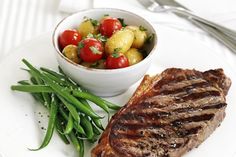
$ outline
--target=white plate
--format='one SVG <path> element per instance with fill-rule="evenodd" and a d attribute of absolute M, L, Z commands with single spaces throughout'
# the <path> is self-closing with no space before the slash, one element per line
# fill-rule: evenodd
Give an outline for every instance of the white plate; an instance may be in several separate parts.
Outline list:
<path fill-rule="evenodd" d="M 53 156 L 62 157 L 77 157 L 72 145 L 66 146 L 55 133 L 50 143 L 46 148 L 36 152 L 27 150 L 27 148 L 37 148 L 41 142 L 45 131 L 42 131 L 41 127 L 45 127 L 47 119 L 47 112 L 28 94 L 10 91 L 10 86 L 20 80 L 24 79 L 28 79 L 27 73 L 19 69 L 24 66 L 21 61 L 22 58 L 25 58 L 35 65 L 38 66 L 42 66 L 54 69 L 57 69 L 57 63 L 53 53 L 50 34 L 46 34 L 32 41 L 13 51 L 11 55 L 4 59 L 0 64 L 0 144 L 0 157 L 49 157 Z M 185 157 L 232 157 L 236 150 L 235 146 L 236 132 L 236 126 L 235 122 L 236 118 L 236 99 L 235 74 L 223 60 L 215 55 L 214 52 L 199 41 L 198 41 L 190 34 L 159 26 L 158 33 L 159 40 L 158 47 L 158 53 L 148 73 L 151 74 L 156 74 L 169 67 L 194 68 L 198 70 L 205 70 L 222 67 L 226 73 L 232 79 L 233 84 L 227 97 L 228 104 L 226 117 L 221 126 L 202 144 L 197 148 L 185 155 Z M 108 99 L 118 104 L 124 105 L 131 96 L 137 84 L 136 84 L 124 94 Z M 87 149 L 85 157 L 90 157 L 90 151 Z M 92 149 L 92 146 L 87 145 L 88 149 Z M 37 122 L 41 120 L 41 124 Z"/>

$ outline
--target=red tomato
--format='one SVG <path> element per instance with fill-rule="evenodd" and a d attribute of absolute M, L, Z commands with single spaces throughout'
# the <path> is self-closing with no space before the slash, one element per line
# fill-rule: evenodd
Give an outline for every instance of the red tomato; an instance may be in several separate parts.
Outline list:
<path fill-rule="evenodd" d="M 128 60 L 123 54 L 119 53 L 114 53 L 110 55 L 109 55 L 106 60 L 106 68 L 109 69 L 115 69 L 127 67 L 129 66 L 129 64 Z"/>
<path fill-rule="evenodd" d="M 75 30 L 65 30 L 59 37 L 59 44 L 61 49 L 62 49 L 68 45 L 76 45 L 77 47 L 78 43 L 79 42 L 80 42 L 82 38 L 82 36 Z"/>
<path fill-rule="evenodd" d="M 79 51 L 79 55 L 82 60 L 86 62 L 94 62 L 99 60 L 103 57 L 104 49 L 103 45 L 102 44 L 99 40 L 92 38 L 87 38 L 85 39 L 78 43 L 80 44 L 78 45 Z"/>
<path fill-rule="evenodd" d="M 106 17 L 108 18 L 103 19 L 101 22 L 100 27 L 99 29 L 101 34 L 107 37 L 113 36 L 112 35 L 113 33 L 121 29 L 122 27 L 122 25 L 118 19 L 116 18 Z"/>

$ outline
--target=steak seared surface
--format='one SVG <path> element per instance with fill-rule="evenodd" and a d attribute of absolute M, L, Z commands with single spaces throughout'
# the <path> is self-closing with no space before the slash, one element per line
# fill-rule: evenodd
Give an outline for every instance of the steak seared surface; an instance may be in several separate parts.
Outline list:
<path fill-rule="evenodd" d="M 194 70 L 186 70 L 173 68 L 171 68 L 154 77 L 145 76 L 142 82 L 128 103 L 118 112 L 113 116 L 99 141 L 98 145 L 92 150 L 92 157 L 180 157 L 187 152 L 202 143 L 221 123 L 225 116 L 226 101 L 225 97 L 231 84 L 230 79 L 225 76 L 222 69 L 210 70 L 205 72 L 201 72 Z"/>

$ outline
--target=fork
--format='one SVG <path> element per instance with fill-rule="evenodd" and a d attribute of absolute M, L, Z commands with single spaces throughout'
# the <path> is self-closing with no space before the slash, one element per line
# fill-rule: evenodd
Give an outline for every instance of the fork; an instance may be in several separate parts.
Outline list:
<path fill-rule="evenodd" d="M 184 18 L 188 20 L 192 23 L 205 31 L 209 34 L 214 37 L 221 42 L 233 52 L 236 53 L 236 32 L 232 30 L 222 26 L 210 21 L 193 14 L 190 10 L 185 7 L 177 2 L 173 0 L 138 0 L 142 5 L 150 11 L 155 12 L 172 12 L 176 14 L 178 16 Z"/>

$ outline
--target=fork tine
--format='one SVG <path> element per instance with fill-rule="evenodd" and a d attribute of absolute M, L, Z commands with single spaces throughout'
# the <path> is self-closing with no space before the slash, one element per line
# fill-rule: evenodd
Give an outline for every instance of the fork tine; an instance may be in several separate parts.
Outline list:
<path fill-rule="evenodd" d="M 140 4 L 141 3 L 144 7 L 148 8 L 154 3 L 149 0 L 138 0 Z"/>
<path fill-rule="evenodd" d="M 144 6 L 144 7 L 150 11 L 155 12 L 159 12 L 163 11 L 162 5 L 161 7 L 155 0 L 138 0 L 140 4 Z"/>

